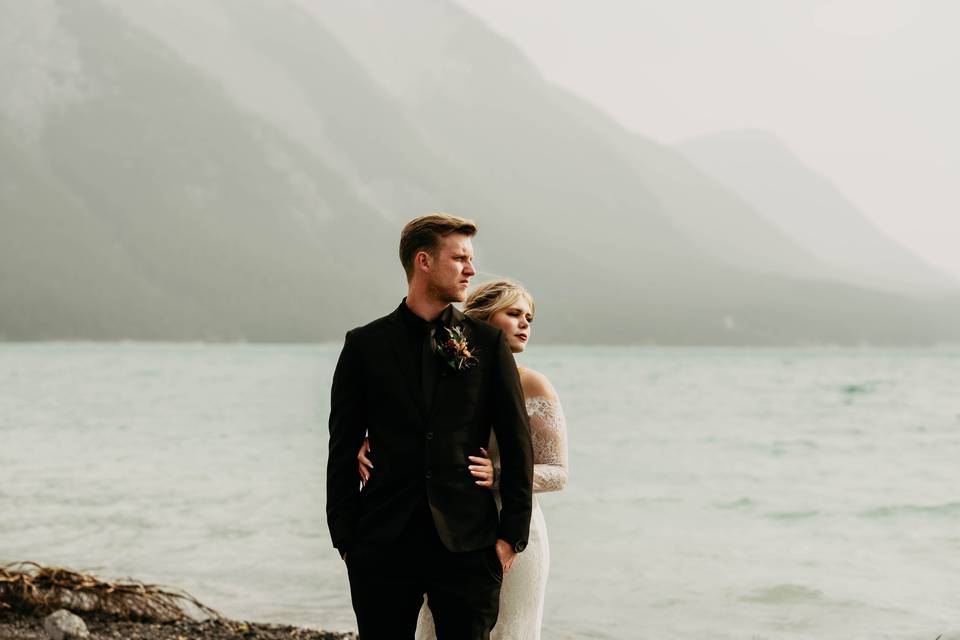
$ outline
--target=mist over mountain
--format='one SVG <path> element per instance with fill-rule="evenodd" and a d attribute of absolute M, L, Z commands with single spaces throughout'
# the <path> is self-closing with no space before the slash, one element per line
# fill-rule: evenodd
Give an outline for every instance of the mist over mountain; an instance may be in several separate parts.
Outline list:
<path fill-rule="evenodd" d="M 908 299 L 841 266 L 818 234 L 829 232 L 829 217 L 817 226 L 791 226 L 733 176 L 720 176 L 683 153 L 625 130 L 587 102 L 546 82 L 515 47 L 453 4 L 436 0 L 315 3 L 304 0 L 174 1 L 144 0 L 0 0 L 0 332 L 7 339 L 155 339 L 338 340 L 346 329 L 390 311 L 406 290 L 395 247 L 404 221 L 429 211 L 447 211 L 478 220 L 477 263 L 483 275 L 512 275 L 530 286 L 538 300 L 538 339 L 587 343 L 748 344 L 846 342 L 921 343 L 960 338 L 960 295 L 940 280 L 938 297 Z M 939 281 L 904 252 L 900 292 Z M 866 221 L 841 232 L 868 234 Z M 892 264 L 883 279 L 892 281 L 902 268 Z M 864 252 L 858 264 L 872 264 L 877 253 Z"/>
<path fill-rule="evenodd" d="M 725 132 L 691 139 L 678 145 L 678 149 L 704 172 L 742 195 L 753 208 L 795 240 L 827 267 L 831 278 L 912 295 L 927 295 L 955 291 L 959 283 L 956 279 L 924 263 L 869 222 L 833 184 L 801 162 L 771 133 L 754 130 Z"/>

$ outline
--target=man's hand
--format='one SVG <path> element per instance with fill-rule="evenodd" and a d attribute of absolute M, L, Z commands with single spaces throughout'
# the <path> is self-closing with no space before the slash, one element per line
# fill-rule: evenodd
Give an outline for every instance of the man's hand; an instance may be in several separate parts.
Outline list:
<path fill-rule="evenodd" d="M 495 546 L 496 552 L 502 566 L 503 574 L 505 575 L 509 572 L 516 555 L 511 544 L 504 540 L 498 539 Z"/>

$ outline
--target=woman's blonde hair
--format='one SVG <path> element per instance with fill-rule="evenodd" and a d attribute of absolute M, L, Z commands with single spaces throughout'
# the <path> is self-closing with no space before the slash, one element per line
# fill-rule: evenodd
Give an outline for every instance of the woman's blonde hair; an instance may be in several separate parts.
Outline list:
<path fill-rule="evenodd" d="M 521 285 L 514 281 L 506 279 L 499 279 L 480 285 L 469 294 L 464 304 L 464 313 L 472 318 L 487 322 L 498 312 L 513 305 L 522 297 L 526 298 L 530 308 L 531 315 L 535 315 L 535 305 L 532 295 Z"/>

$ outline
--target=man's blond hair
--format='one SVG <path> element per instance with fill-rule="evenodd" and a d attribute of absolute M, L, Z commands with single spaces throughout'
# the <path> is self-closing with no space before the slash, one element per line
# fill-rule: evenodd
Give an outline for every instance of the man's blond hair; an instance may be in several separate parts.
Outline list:
<path fill-rule="evenodd" d="M 459 233 L 472 237 L 477 233 L 477 224 L 471 220 L 443 213 L 435 213 L 418 217 L 408 222 L 401 232 L 399 251 L 400 260 L 404 268 L 408 282 L 412 278 L 414 270 L 414 259 L 418 252 L 425 251 L 432 256 L 436 256 L 436 252 L 440 245 L 442 238 L 453 233 Z"/>

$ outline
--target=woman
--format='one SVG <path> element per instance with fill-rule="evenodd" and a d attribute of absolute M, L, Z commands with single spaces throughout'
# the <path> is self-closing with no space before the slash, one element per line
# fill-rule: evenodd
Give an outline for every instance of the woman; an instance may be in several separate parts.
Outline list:
<path fill-rule="evenodd" d="M 494 640 L 534 640 L 540 638 L 545 588 L 549 567 L 549 548 L 546 528 L 542 512 L 534 495 L 528 546 L 516 558 L 502 583 L 498 621 L 490 637 Z M 544 374 L 517 365 L 531 429 L 534 457 L 533 492 L 560 491 L 565 485 L 568 471 L 566 437 L 564 416 L 556 391 Z M 502 329 L 512 352 L 521 354 L 529 341 L 535 306 L 532 297 L 521 285 L 508 280 L 498 280 L 481 285 L 469 295 L 464 305 L 464 313 Z M 499 504 L 495 470 L 499 459 L 495 438 L 491 437 L 489 451 L 482 450 L 486 457 L 470 456 L 470 470 L 479 486 L 492 488 Z M 416 636 L 417 640 L 430 640 L 436 637 L 431 613 L 426 603 L 421 610 Z M 364 483 L 369 480 L 373 466 L 366 455 L 370 445 L 365 441 L 358 454 L 360 474 Z"/>

